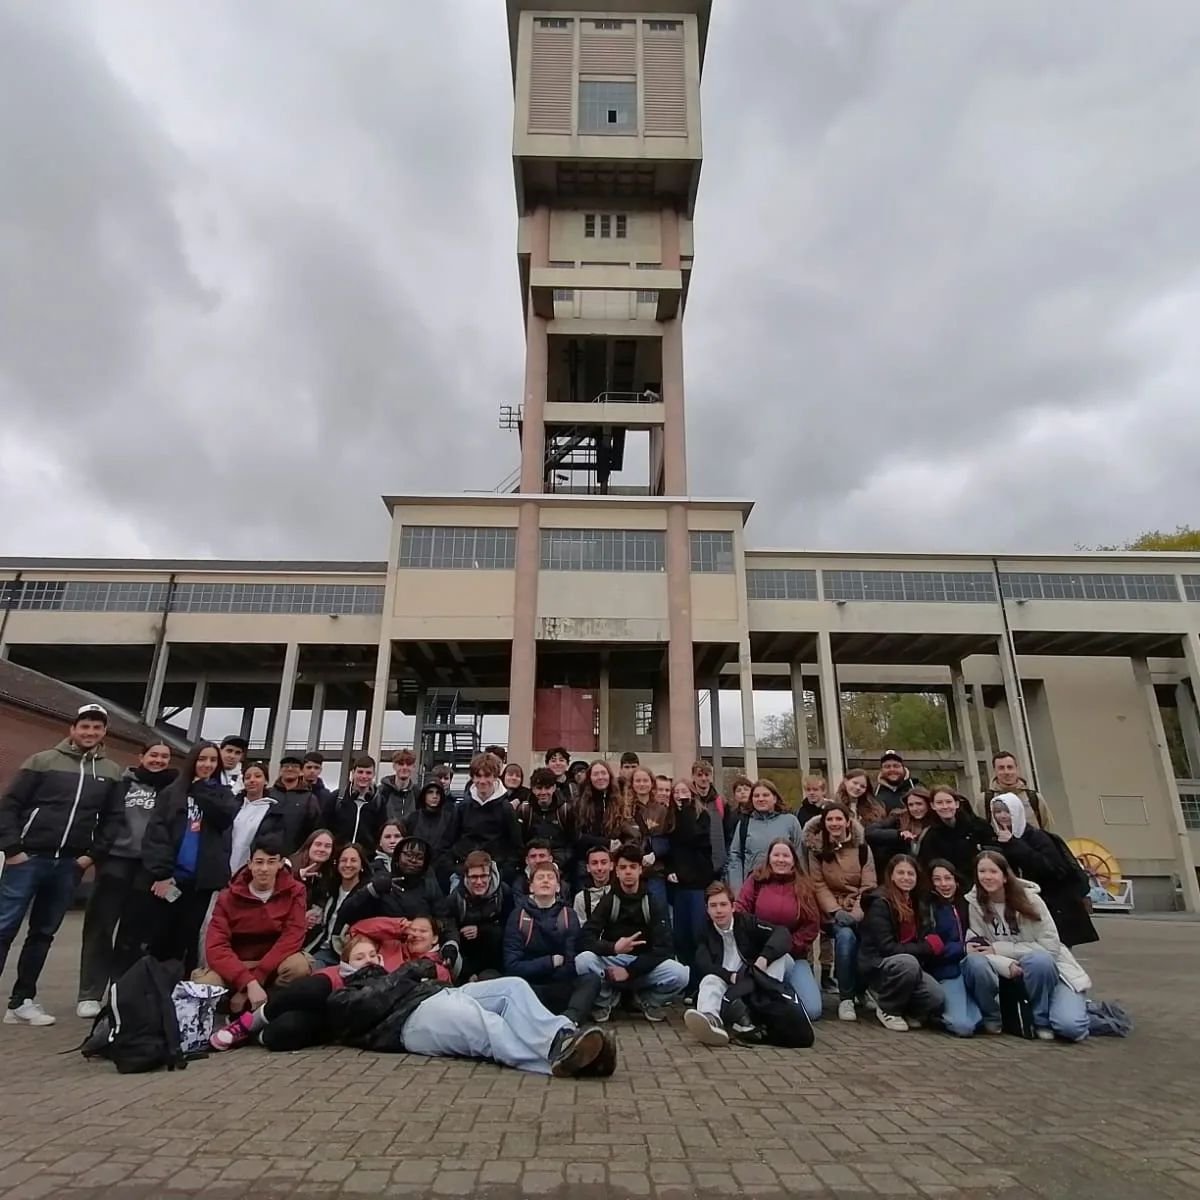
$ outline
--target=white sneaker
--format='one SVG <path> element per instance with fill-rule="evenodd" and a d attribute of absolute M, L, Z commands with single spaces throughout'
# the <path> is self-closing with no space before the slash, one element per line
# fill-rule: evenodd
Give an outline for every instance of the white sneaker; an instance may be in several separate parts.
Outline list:
<path fill-rule="evenodd" d="M 844 999 L 839 1002 L 837 1014 L 839 1020 L 851 1022 L 857 1021 L 857 1015 L 854 999 Z"/>
<path fill-rule="evenodd" d="M 725 1046 L 729 1044 L 730 1037 L 717 1018 L 708 1016 L 695 1009 L 690 1009 L 685 1012 L 683 1017 L 685 1028 L 698 1040 L 703 1044 L 711 1046 Z"/>
<path fill-rule="evenodd" d="M 867 1012 L 872 1013 L 877 1012 L 878 1006 L 874 993 L 867 991 L 864 995 L 862 1001 L 863 1006 Z"/>
<path fill-rule="evenodd" d="M 876 1009 L 876 1015 L 880 1023 L 887 1029 L 894 1032 L 906 1032 L 910 1028 L 908 1022 L 901 1016 L 894 1014 L 889 1014 L 880 1009 Z"/>
<path fill-rule="evenodd" d="M 1055 1035 L 1052 1029 L 1048 1027 L 1035 1027 L 1035 1036 L 1038 1040 L 1051 1041 L 1055 1041 Z"/>
<path fill-rule="evenodd" d="M 34 1000 L 27 1000 L 15 1009 L 10 1008 L 6 1010 L 3 1019 L 3 1023 L 10 1024 L 28 1024 L 32 1026 L 47 1026 L 55 1023 L 56 1018 L 46 1012 L 42 1006 Z"/>
<path fill-rule="evenodd" d="M 102 1005 L 100 1001 L 94 1000 L 82 1000 L 77 1004 L 76 1013 L 79 1018 L 93 1020 L 98 1017 L 102 1009 Z"/>

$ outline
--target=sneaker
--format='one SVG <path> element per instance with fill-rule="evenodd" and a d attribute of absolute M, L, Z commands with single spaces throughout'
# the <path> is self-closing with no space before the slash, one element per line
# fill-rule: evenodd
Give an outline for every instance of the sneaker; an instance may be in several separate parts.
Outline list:
<path fill-rule="evenodd" d="M 882 1025 L 891 1032 L 905 1032 L 910 1028 L 909 1024 L 904 1017 L 894 1014 L 889 1014 L 877 1008 L 876 1013 L 877 1018 Z"/>
<path fill-rule="evenodd" d="M 93 1020 L 100 1015 L 103 1006 L 99 1000 L 82 1000 L 77 1004 L 76 1013 L 79 1018 Z"/>
<path fill-rule="evenodd" d="M 752 1024 L 739 1023 L 732 1026 L 733 1037 L 740 1043 L 748 1045 L 758 1045 L 764 1043 L 765 1037 L 762 1027 Z"/>
<path fill-rule="evenodd" d="M 873 1013 L 878 1011 L 878 1005 L 877 1000 L 874 994 L 868 991 L 861 996 L 859 1001 L 864 1008 L 869 1013 Z"/>
<path fill-rule="evenodd" d="M 994 1023 L 984 1022 L 982 1026 L 982 1032 L 986 1035 L 1002 1035 L 1004 1031 L 1000 1023 Z"/>
<path fill-rule="evenodd" d="M 639 1004 L 639 1009 L 644 1018 L 651 1023 L 661 1023 L 667 1021 L 667 1006 L 663 1005 Z"/>
<path fill-rule="evenodd" d="M 597 1006 L 591 1012 L 590 1019 L 593 1024 L 603 1024 L 610 1021 L 612 1013 L 612 1007 L 603 1007 Z"/>
<path fill-rule="evenodd" d="M 1036 1039 L 1046 1041 L 1055 1041 L 1055 1035 L 1052 1029 L 1048 1027 L 1036 1027 L 1034 1032 Z"/>
<path fill-rule="evenodd" d="M 16 1008 L 8 1008 L 5 1012 L 2 1023 L 9 1024 L 27 1024 L 33 1026 L 48 1026 L 55 1023 L 56 1018 L 46 1012 L 42 1006 L 34 1000 L 28 999 Z"/>
<path fill-rule="evenodd" d="M 729 1045 L 730 1035 L 723 1027 L 717 1017 L 704 1014 L 695 1009 L 690 1009 L 683 1015 L 684 1026 L 695 1038 L 703 1044 L 716 1047 Z"/>
<path fill-rule="evenodd" d="M 851 1022 L 857 1021 L 857 1014 L 854 999 L 844 999 L 839 1002 L 837 1015 L 839 1020 Z"/>
<path fill-rule="evenodd" d="M 557 1078 L 572 1077 L 595 1061 L 604 1047 L 605 1037 L 603 1031 L 592 1025 L 582 1029 L 563 1028 L 556 1036 L 552 1045 L 549 1057 L 552 1075 Z"/>
<path fill-rule="evenodd" d="M 614 1073 L 617 1063 L 617 1046 L 615 1037 L 611 1033 L 603 1032 L 603 1045 L 600 1052 L 594 1060 L 576 1073 L 575 1078 L 608 1078 Z"/>
<path fill-rule="evenodd" d="M 240 1017 L 213 1033 L 209 1040 L 209 1044 L 212 1049 L 219 1052 L 236 1048 L 244 1044 L 251 1036 L 249 1022 Z"/>

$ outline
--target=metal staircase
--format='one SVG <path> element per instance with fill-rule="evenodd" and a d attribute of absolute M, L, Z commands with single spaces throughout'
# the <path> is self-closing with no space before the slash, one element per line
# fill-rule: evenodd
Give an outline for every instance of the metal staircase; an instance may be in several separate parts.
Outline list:
<path fill-rule="evenodd" d="M 419 758 L 423 772 L 429 770 L 436 763 L 448 763 L 457 774 L 468 769 L 472 757 L 480 751 L 482 744 L 482 715 L 468 702 L 464 702 L 459 691 L 432 690 L 429 695 L 425 723 L 422 730 Z"/>

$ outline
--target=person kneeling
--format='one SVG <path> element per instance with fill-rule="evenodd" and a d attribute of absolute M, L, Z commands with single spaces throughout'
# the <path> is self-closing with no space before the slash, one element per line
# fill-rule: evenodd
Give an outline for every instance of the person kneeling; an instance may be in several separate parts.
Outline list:
<path fill-rule="evenodd" d="M 784 986 L 792 939 L 789 929 L 762 921 L 748 912 L 735 911 L 733 892 L 726 883 L 714 882 L 705 891 L 707 919 L 697 943 L 696 966 L 701 975 L 695 1007 L 684 1014 L 684 1026 L 703 1044 L 722 1047 L 730 1042 L 729 1025 L 735 1037 L 792 1045 L 812 1045 L 812 1025 L 798 997 Z M 765 992 L 763 1007 L 757 1005 L 759 991 Z M 760 1028 L 752 1006 L 764 1019 Z"/>
<path fill-rule="evenodd" d="M 225 986 L 231 991 L 230 1010 L 236 1014 L 247 1006 L 258 1009 L 267 1001 L 266 989 L 294 956 L 301 956 L 292 974 L 303 975 L 308 971 L 300 951 L 307 931 L 305 887 L 285 867 L 279 842 L 268 835 L 255 840 L 249 862 L 219 894 L 205 938 L 207 968 L 193 973 L 194 982 Z"/>
<path fill-rule="evenodd" d="M 665 1021 L 667 1005 L 687 987 L 689 969 L 672 958 L 672 938 L 664 904 L 647 893 L 641 883 L 643 853 L 640 846 L 624 845 L 616 856 L 616 883 L 611 892 L 596 905 L 582 932 L 583 952 L 576 957 L 576 971 L 580 976 L 591 974 L 602 978 L 593 1018 L 606 1022 L 615 1002 L 615 987 L 626 985 L 636 993 L 642 1013 L 651 1023 Z"/>

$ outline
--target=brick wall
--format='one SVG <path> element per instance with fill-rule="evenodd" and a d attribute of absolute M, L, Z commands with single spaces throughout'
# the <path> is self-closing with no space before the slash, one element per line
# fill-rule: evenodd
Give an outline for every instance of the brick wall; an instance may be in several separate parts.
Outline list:
<path fill-rule="evenodd" d="M 25 759 L 34 753 L 51 747 L 67 736 L 69 722 L 20 707 L 10 703 L 0 702 L 0 789 L 5 788 Z M 124 766 L 136 762 L 141 747 L 123 739 L 112 738 L 106 741 L 106 753 Z"/>

